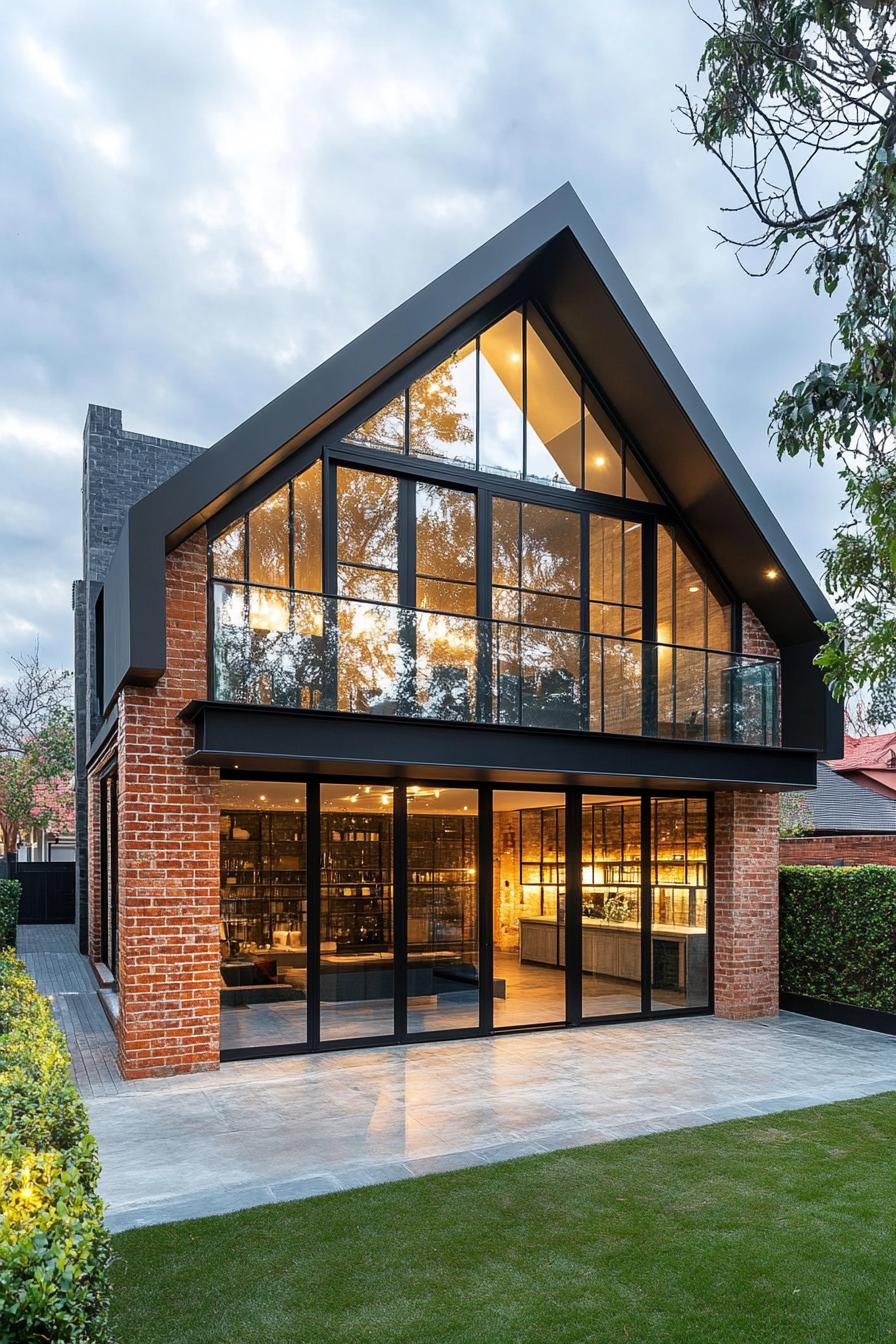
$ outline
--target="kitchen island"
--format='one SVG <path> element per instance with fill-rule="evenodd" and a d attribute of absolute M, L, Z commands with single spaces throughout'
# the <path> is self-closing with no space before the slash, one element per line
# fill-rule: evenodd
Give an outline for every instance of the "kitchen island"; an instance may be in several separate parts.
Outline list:
<path fill-rule="evenodd" d="M 704 1006 L 707 1001 L 707 980 L 708 950 L 706 929 L 674 925 L 654 925 L 651 931 L 653 962 L 651 982 L 654 988 L 685 993 L 689 1006 Z M 641 977 L 641 930 L 639 924 L 628 922 L 615 923 L 586 916 L 582 921 L 582 965 L 583 973 L 638 983 Z M 550 916 L 521 917 L 519 921 L 520 938 L 519 955 L 521 963 L 561 967 L 565 965 L 565 924 Z"/>

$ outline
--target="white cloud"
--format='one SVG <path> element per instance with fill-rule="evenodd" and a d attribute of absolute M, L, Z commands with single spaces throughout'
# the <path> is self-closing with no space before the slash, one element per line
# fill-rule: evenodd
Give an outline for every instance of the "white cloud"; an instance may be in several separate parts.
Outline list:
<path fill-rule="evenodd" d="M 32 455 L 78 460 L 81 453 L 81 436 L 70 422 L 55 421 L 0 408 L 0 456 L 6 459 L 15 459 L 24 451 Z"/>
<path fill-rule="evenodd" d="M 46 46 L 33 33 L 24 33 L 20 40 L 20 49 L 23 58 L 30 71 L 50 89 L 67 99 L 74 100 L 83 97 L 83 88 L 71 78 L 60 53 Z"/>

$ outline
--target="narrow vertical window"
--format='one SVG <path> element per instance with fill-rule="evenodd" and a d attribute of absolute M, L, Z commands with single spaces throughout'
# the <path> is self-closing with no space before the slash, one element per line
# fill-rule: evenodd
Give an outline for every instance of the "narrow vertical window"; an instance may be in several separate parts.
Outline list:
<path fill-rule="evenodd" d="M 523 322 L 521 310 L 515 310 L 489 328 L 480 338 L 479 381 L 479 469 L 517 477 L 523 476 Z"/>

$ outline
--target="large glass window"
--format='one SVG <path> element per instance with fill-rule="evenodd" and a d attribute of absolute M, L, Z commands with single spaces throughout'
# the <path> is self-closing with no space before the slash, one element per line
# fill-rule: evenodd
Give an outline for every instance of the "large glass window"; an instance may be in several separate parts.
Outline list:
<path fill-rule="evenodd" d="M 641 1013 L 641 803 L 639 798 L 610 798 L 599 795 L 585 795 L 582 805 L 582 1014 L 586 1017 Z"/>
<path fill-rule="evenodd" d="M 533 323 L 531 307 L 526 330 L 526 477 L 530 479 L 557 486 L 580 486 L 582 481 L 582 379 L 544 322 Z"/>
<path fill-rule="evenodd" d="M 476 468 L 476 344 L 474 340 L 453 354 L 429 374 L 413 383 L 409 391 L 409 450 L 415 455 L 439 458 L 460 465 Z"/>
<path fill-rule="evenodd" d="M 407 929 L 407 1005 L 409 1034 L 477 1028 L 479 1019 L 478 809 L 478 790 L 410 786 L 407 793 L 408 831 L 407 878 L 408 902 Z"/>
<path fill-rule="evenodd" d="M 523 476 L 523 321 L 521 311 L 517 310 L 510 313 L 485 331 L 480 338 L 479 388 L 479 469 L 514 476 Z"/>
<path fill-rule="evenodd" d="M 566 489 L 582 487 L 605 494 L 661 502 L 648 475 L 552 329 L 533 303 L 510 311 L 453 353 L 345 436 L 348 441 L 383 450 L 445 460 L 453 464 Z"/>
<path fill-rule="evenodd" d="M 492 609 L 496 623 L 493 629 L 493 710 L 496 722 L 573 729 L 581 726 L 581 666 L 582 644 L 580 586 L 581 566 L 580 515 L 568 511 L 496 497 L 493 502 Z"/>
<path fill-rule="evenodd" d="M 708 883 L 708 831 L 706 798 L 656 798 L 651 803 L 652 823 L 651 884 L 652 894 L 652 934 L 651 1005 L 654 1011 L 708 1006 L 709 981 L 707 915 Z"/>
<path fill-rule="evenodd" d="M 406 395 L 404 391 L 346 436 L 350 441 L 381 450 L 393 452 L 401 452 L 405 451 L 406 435 L 405 417 Z"/>
<path fill-rule="evenodd" d="M 284 486 L 249 513 L 249 582 L 255 584 L 289 587 L 289 486 Z"/>
<path fill-rule="evenodd" d="M 659 643 L 723 650 L 731 649 L 731 601 L 718 586 L 698 560 L 678 529 L 662 524 L 657 529 L 657 638 Z"/>
<path fill-rule="evenodd" d="M 304 1044 L 307 1039 L 307 940 L 308 936 L 306 786 L 299 783 L 224 781 L 221 786 L 220 844 L 220 906 L 221 1046 L 222 1050 L 265 1049 Z"/>
<path fill-rule="evenodd" d="M 393 788 L 379 785 L 325 785 L 321 785 L 320 852 L 321 867 L 320 924 L 320 1041 L 394 1035 Z"/>
<path fill-rule="evenodd" d="M 566 1019 L 565 960 L 565 794 L 496 790 L 494 794 L 493 905 L 494 955 L 493 1013 L 495 1027 L 559 1023 Z"/>
<path fill-rule="evenodd" d="M 476 614 L 476 502 L 472 493 L 418 481 L 416 488 L 416 604 L 419 609 L 470 615 Z"/>
<path fill-rule="evenodd" d="M 305 782 L 224 778 L 220 790 L 220 969 L 221 1047 L 225 1053 L 276 1053 L 281 1050 L 448 1032 L 476 1033 L 481 1025 L 483 982 L 492 982 L 491 1016 L 496 1030 L 576 1021 L 579 988 L 583 1020 L 641 1014 L 645 999 L 654 1013 L 707 1008 L 710 1001 L 708 800 L 704 797 L 611 795 L 557 789 L 491 788 L 492 835 L 479 832 L 483 790 L 475 785 Z M 567 946 L 578 947 L 579 930 L 568 930 L 566 806 L 581 807 L 581 981 L 567 986 Z M 491 963 L 480 964 L 482 863 L 491 895 Z M 642 819 L 650 817 L 650 849 L 642 853 Z M 318 839 L 313 869 L 309 871 L 309 835 Z"/>
<path fill-rule="evenodd" d="M 576 630 L 581 627 L 581 552 L 580 515 L 566 510 L 496 497 L 493 504 L 493 614 L 497 619 Z"/>
<path fill-rule="evenodd" d="M 337 511 L 336 540 L 338 592 L 342 595 L 378 602 L 396 603 L 398 599 L 398 478 L 372 472 L 339 466 L 337 474 Z"/>
<path fill-rule="evenodd" d="M 731 607 L 730 600 L 713 581 L 678 529 L 662 524 L 657 528 L 657 683 L 658 729 L 659 736 L 701 739 L 736 740 L 738 714 L 734 708 L 755 679 L 762 688 L 767 688 L 770 668 L 761 666 L 740 671 L 735 660 L 722 651 L 731 649 Z M 736 684 L 742 675 L 743 685 Z"/>

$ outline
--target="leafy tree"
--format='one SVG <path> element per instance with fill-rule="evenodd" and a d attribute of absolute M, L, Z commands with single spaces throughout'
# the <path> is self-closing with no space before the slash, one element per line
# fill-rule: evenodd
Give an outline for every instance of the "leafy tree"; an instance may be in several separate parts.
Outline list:
<path fill-rule="evenodd" d="M 870 688 L 868 719 L 881 725 L 896 716 L 896 275 L 896 4 L 881 0 L 720 0 L 718 14 L 703 21 L 710 30 L 697 75 L 708 83 L 702 98 L 681 88 L 684 129 L 720 163 L 737 189 L 737 203 L 728 213 L 746 215 L 753 223 L 741 236 L 719 233 L 751 274 L 765 274 L 802 256 L 817 295 L 844 295 L 834 325 L 830 354 L 774 402 L 769 430 L 780 457 L 807 454 L 821 465 L 832 457 L 844 485 L 844 517 L 822 557 L 826 584 L 839 616 L 824 627 L 827 637 L 818 661 L 833 692 L 840 698 L 861 685 Z"/>
<path fill-rule="evenodd" d="M 5 853 L 13 851 L 21 834 L 35 824 L 57 831 L 70 830 L 74 817 L 73 777 L 74 765 L 74 734 L 71 702 L 71 673 L 42 666 L 37 647 L 32 654 L 12 659 L 18 675 L 10 686 L 0 688 L 0 833 Z"/>

